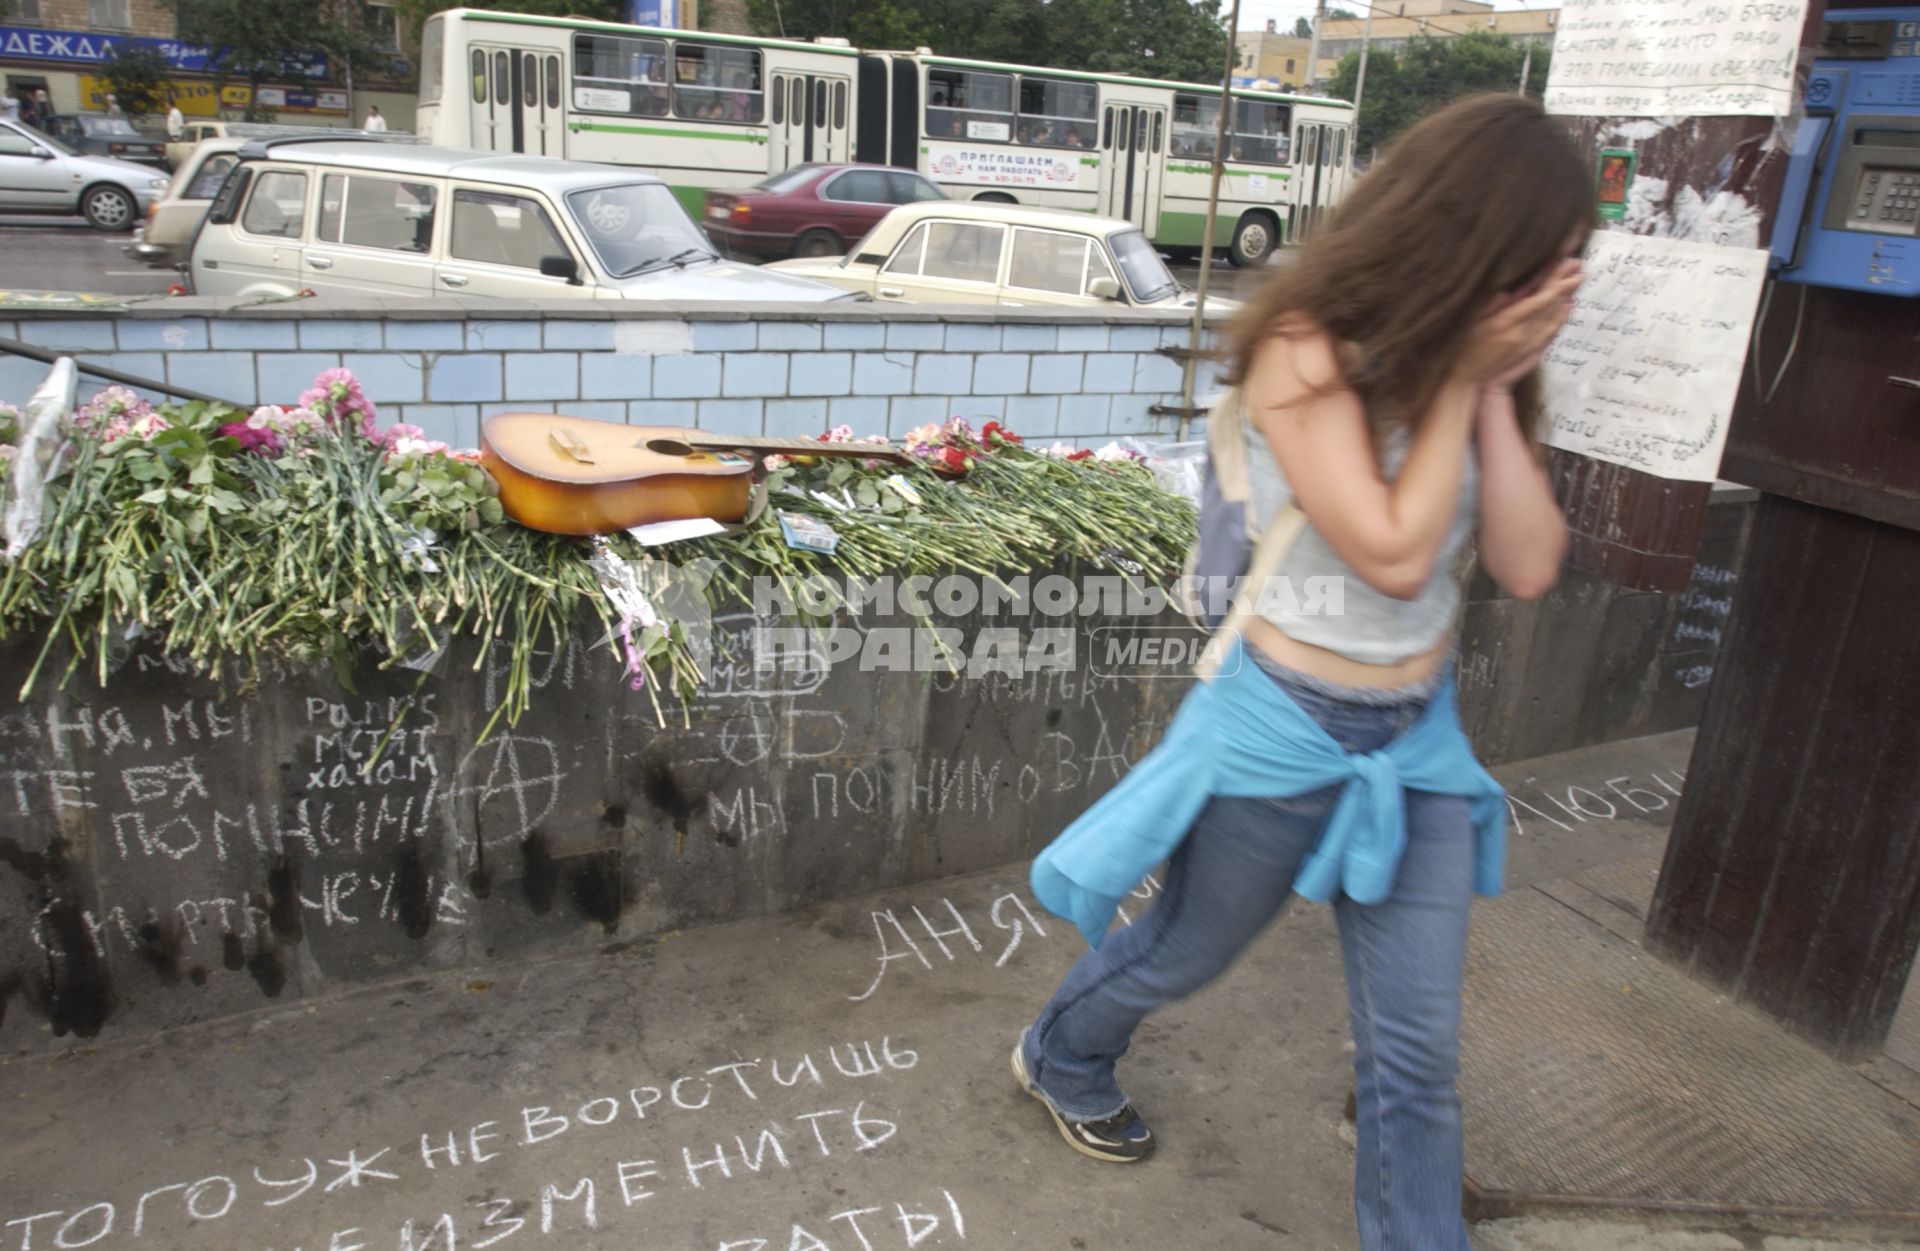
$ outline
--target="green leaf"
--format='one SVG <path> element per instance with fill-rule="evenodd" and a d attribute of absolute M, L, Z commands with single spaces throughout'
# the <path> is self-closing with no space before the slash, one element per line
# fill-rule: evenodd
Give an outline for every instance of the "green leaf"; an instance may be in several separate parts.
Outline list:
<path fill-rule="evenodd" d="M 854 496 L 856 503 L 862 507 L 872 508 L 878 506 L 880 502 L 880 493 L 876 484 L 871 479 L 862 479 L 854 489 Z"/>

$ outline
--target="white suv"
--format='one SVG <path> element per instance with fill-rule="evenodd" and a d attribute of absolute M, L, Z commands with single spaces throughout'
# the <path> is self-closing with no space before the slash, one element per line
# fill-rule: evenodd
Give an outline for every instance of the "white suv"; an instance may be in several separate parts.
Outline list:
<path fill-rule="evenodd" d="M 168 178 L 149 166 L 112 158 L 82 155 L 40 131 L 9 120 L 0 120 L 0 213 L 51 215 L 79 214 L 97 229 L 108 231 L 131 231 L 152 203 L 164 194 L 169 184 Z"/>
<path fill-rule="evenodd" d="M 722 261 L 661 180 L 622 167 L 414 145 L 300 138 L 263 140 L 244 147 L 191 246 L 190 275 L 196 294 L 245 296 L 290 295 L 297 292 L 425 297 L 446 294 L 509 297 L 823 302 L 856 298 L 827 284 Z"/>

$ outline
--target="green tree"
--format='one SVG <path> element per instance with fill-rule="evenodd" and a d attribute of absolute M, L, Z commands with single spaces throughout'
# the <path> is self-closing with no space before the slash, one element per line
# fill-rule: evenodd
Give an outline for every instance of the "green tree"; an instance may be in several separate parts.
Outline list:
<path fill-rule="evenodd" d="M 102 68 L 102 76 L 122 111 L 130 118 L 163 113 L 167 105 L 169 64 L 159 52 L 149 46 L 124 41 L 116 45 Z"/>
<path fill-rule="evenodd" d="M 1309 18 L 1302 16 L 1297 18 L 1293 32 L 1294 38 L 1311 38 L 1313 33 L 1313 24 Z"/>
<path fill-rule="evenodd" d="M 1399 51 L 1371 50 L 1355 145 L 1362 153 L 1386 146 L 1402 131 L 1431 112 L 1462 96 L 1489 91 L 1515 92 L 1528 55 L 1525 46 L 1505 36 L 1477 30 L 1452 37 L 1417 37 Z M 1328 88 L 1334 96 L 1352 100 L 1360 57 L 1356 51 L 1343 57 Z M 1527 91 L 1534 96 L 1543 93 L 1550 61 L 1549 49 L 1534 47 L 1528 72 Z"/>
<path fill-rule="evenodd" d="M 1345 8 L 1336 7 L 1329 10 L 1328 15 L 1329 20 L 1359 20 L 1361 15 Z"/>
<path fill-rule="evenodd" d="M 328 57 L 329 78 L 340 82 L 350 70 L 388 72 L 392 54 L 380 45 L 375 26 L 367 17 L 364 0 L 337 0 L 317 5 L 314 0 L 162 0 L 176 10 L 179 39 L 220 48 L 216 71 L 222 82 L 242 81 L 254 90 L 254 101 L 247 110 L 247 120 L 271 120 L 271 111 L 257 103 L 258 89 L 265 82 L 305 81 L 302 53 L 322 52 Z"/>
<path fill-rule="evenodd" d="M 397 21 L 410 30 L 416 42 L 426 19 L 435 13 L 457 7 L 464 7 L 562 17 L 573 16 L 604 20 L 619 20 L 624 10 L 617 0 L 395 0 L 392 5 Z"/>

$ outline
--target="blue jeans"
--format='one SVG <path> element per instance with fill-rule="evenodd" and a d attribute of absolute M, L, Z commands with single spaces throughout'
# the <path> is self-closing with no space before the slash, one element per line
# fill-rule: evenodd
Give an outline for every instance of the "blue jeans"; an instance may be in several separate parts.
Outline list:
<path fill-rule="evenodd" d="M 1355 1198 L 1360 1244 L 1366 1251 L 1468 1251 L 1461 1211 L 1463 1148 L 1456 1080 L 1462 974 L 1475 851 L 1469 805 L 1464 799 L 1409 791 L 1407 799 L 1408 840 L 1391 897 L 1368 907 L 1342 897 L 1334 905 L 1342 946 L 1355 1057 L 1358 1139 Z M 1146 1014 L 1197 990 L 1218 976 L 1285 907 L 1302 860 L 1316 844 L 1341 790 L 1337 786 L 1288 799 L 1213 797 L 1168 863 L 1163 891 L 1151 911 L 1081 958 L 1025 1035 L 1027 1073 L 1050 1104 L 1071 1119 L 1103 1119 L 1127 1105 L 1113 1070 Z M 1375 750 L 1412 726 L 1425 700 L 1355 702 L 1356 694 L 1269 670 L 1270 675 L 1350 753 Z"/>

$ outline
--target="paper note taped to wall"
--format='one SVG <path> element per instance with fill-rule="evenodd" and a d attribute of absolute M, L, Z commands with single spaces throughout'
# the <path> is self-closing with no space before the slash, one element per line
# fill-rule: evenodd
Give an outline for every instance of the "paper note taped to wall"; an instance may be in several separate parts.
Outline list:
<path fill-rule="evenodd" d="M 1805 0 L 1562 0 L 1545 98 L 1547 112 L 1576 115 L 1666 117 L 1713 115 L 1787 116 L 1793 100 L 1793 75 L 1806 9 Z"/>
<path fill-rule="evenodd" d="M 1757 299 L 1766 271 L 1768 252 L 1602 230 L 1592 237 L 1586 253 L 1587 275 L 1567 324 L 1546 355 L 1543 370 L 1543 402 L 1547 444 L 1668 478 L 1715 481 L 1742 372 Z"/>

